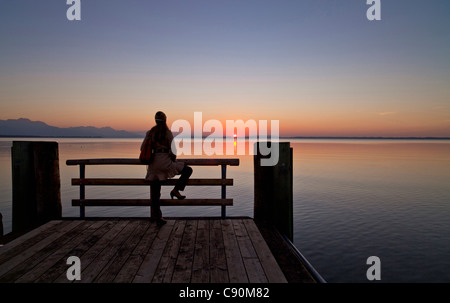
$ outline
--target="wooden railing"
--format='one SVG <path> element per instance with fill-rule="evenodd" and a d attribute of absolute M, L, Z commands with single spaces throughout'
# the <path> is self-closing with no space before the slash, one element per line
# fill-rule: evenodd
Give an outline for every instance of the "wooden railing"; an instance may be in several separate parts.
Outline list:
<path fill-rule="evenodd" d="M 85 218 L 85 206 L 151 206 L 151 199 L 86 199 L 85 186 L 150 186 L 152 182 L 148 181 L 143 178 L 86 178 L 85 173 L 85 169 L 86 165 L 146 165 L 138 159 L 81 159 L 79 160 L 67 160 L 66 164 L 70 166 L 79 165 L 79 169 L 80 173 L 79 178 L 72 179 L 72 185 L 79 186 L 80 194 L 80 198 L 72 200 L 72 205 L 80 207 L 80 217 Z M 190 166 L 221 166 L 221 179 L 188 179 L 187 186 L 221 186 L 221 199 L 185 199 L 181 200 L 161 199 L 161 206 L 185 206 L 189 205 L 204 206 L 221 206 L 221 214 L 222 218 L 226 217 L 226 206 L 233 206 L 233 199 L 226 198 L 226 186 L 233 186 L 233 179 L 226 179 L 226 166 L 239 166 L 239 159 L 178 159 Z M 175 186 L 177 179 L 169 179 L 160 183 L 165 186 Z"/>

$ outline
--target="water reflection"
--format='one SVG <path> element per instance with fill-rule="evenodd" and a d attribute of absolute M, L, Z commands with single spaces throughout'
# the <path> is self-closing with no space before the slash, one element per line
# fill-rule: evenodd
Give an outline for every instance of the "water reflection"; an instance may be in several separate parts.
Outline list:
<path fill-rule="evenodd" d="M 450 266 L 448 259 L 450 252 L 450 186 L 450 141 L 334 140 L 290 140 L 294 153 L 294 241 L 296 245 L 327 281 L 334 282 L 365 282 L 366 258 L 372 255 L 379 256 L 383 264 L 382 281 L 409 282 L 450 282 Z M 65 161 L 69 159 L 98 158 L 137 158 L 141 139 L 58 139 L 60 156 L 61 190 L 64 216 L 78 216 L 78 209 L 71 206 L 71 200 L 79 197 L 78 188 L 71 185 L 71 178 L 78 178 L 78 168 L 65 166 Z M 234 198 L 234 206 L 226 208 L 229 216 L 253 216 L 253 159 L 246 145 L 245 155 L 231 155 L 209 156 L 204 153 L 191 156 L 183 155 L 179 158 L 240 158 L 240 167 L 228 167 L 227 175 L 234 180 L 234 185 L 227 190 L 227 197 Z M 1 139 L 0 144 L 0 210 L 4 217 L 5 232 L 10 231 L 11 217 L 11 166 L 10 157 L 11 139 Z M 89 198 L 149 198 L 149 189 L 144 187 L 88 187 L 85 195 Z M 86 172 L 86 177 L 106 177 L 139 178 L 145 176 L 145 166 L 88 166 Z M 144 207 L 116 208 L 87 208 L 87 216 L 148 216 L 149 209 Z M 220 207 L 167 207 L 162 210 L 166 216 L 220 216 Z M 220 187 L 187 187 L 185 192 L 188 197 L 220 198 Z M 220 167 L 204 167 L 196 166 L 192 178 L 221 178 Z M 168 198 L 170 189 L 163 188 L 162 196 Z"/>

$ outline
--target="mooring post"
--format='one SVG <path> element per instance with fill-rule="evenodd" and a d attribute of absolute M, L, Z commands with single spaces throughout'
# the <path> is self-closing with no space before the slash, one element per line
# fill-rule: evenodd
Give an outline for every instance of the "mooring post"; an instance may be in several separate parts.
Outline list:
<path fill-rule="evenodd" d="M 255 145 L 254 166 L 254 218 L 256 222 L 268 223 L 276 227 L 278 231 L 285 235 L 292 241 L 293 237 L 293 152 L 289 142 L 257 142 Z M 279 158 L 278 163 L 272 166 L 261 166 L 261 159 L 271 157 L 271 155 L 262 155 L 260 151 L 260 144 L 264 144 L 269 146 L 272 152 L 277 148 L 279 152 Z"/>
<path fill-rule="evenodd" d="M 14 141 L 12 148 L 12 196 L 13 200 L 12 211 L 12 228 L 13 232 L 18 232 L 34 228 L 51 220 L 61 218 L 62 214 L 60 191 L 59 157 L 58 150 L 58 144 L 55 142 L 38 142 Z"/>
<path fill-rule="evenodd" d="M 3 233 L 4 235 L 3 223 L 2 219 L 3 219 L 2 213 L 0 213 L 0 245 L 3 244 Z"/>

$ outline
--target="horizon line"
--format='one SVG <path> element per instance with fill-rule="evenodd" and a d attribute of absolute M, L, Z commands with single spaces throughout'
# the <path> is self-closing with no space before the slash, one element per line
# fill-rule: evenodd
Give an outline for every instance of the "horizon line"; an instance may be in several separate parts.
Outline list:
<path fill-rule="evenodd" d="M 386 136 L 387 137 L 381 136 L 279 136 L 278 139 L 372 139 L 395 140 L 446 140 L 450 140 L 450 137 L 423 136 L 402 136 L 398 137 Z M 137 139 L 142 137 L 116 137 L 94 136 L 53 136 L 19 135 L 0 135 L 0 138 L 67 138 L 106 139 Z M 201 139 L 210 138 L 218 139 L 220 138 L 224 139 L 231 138 L 235 139 L 237 137 L 218 136 L 214 137 L 206 136 L 202 136 Z M 193 136 L 189 137 L 179 137 L 186 140 L 188 138 L 193 139 L 198 139 L 198 137 Z M 246 136 L 244 137 L 240 137 L 238 138 L 250 139 L 250 137 Z M 267 140 L 269 140 L 272 138 L 268 137 Z M 252 138 L 257 140 L 259 138 Z"/>

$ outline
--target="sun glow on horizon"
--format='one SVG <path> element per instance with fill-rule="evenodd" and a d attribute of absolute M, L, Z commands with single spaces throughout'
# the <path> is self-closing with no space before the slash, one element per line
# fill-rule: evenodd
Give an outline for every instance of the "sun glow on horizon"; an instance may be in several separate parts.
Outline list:
<path fill-rule="evenodd" d="M 154 126 L 154 113 L 159 110 L 166 112 L 169 126 L 179 118 L 193 123 L 194 112 L 202 112 L 204 121 L 215 119 L 225 125 L 226 120 L 279 120 L 280 136 L 385 136 L 450 137 L 450 52 L 448 3 L 416 1 L 408 7 L 398 2 L 386 3 L 383 9 L 388 17 L 377 23 L 367 21 L 364 4 L 349 1 L 318 4 L 314 1 L 265 2 L 257 6 L 247 1 L 201 1 L 195 5 L 179 0 L 173 2 L 158 1 L 108 5 L 106 0 L 91 2 L 82 20 L 76 23 L 54 17 L 55 1 L 25 3 L 21 1 L 10 1 L 0 12 L 2 51 L 0 55 L 0 120 L 26 118 L 59 127 L 94 126 L 141 133 Z"/>

